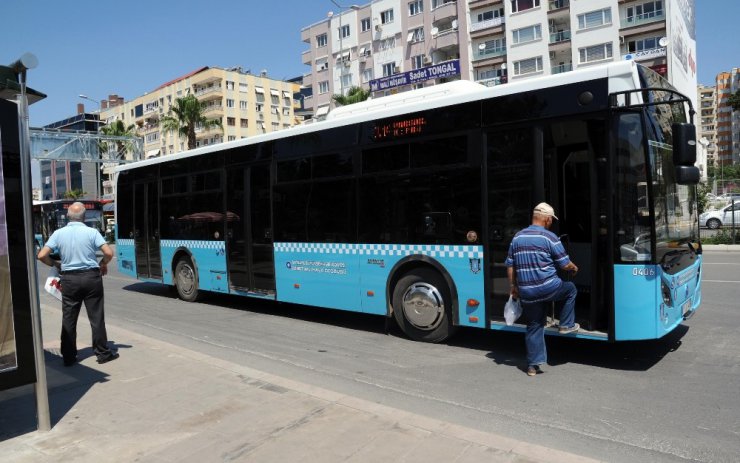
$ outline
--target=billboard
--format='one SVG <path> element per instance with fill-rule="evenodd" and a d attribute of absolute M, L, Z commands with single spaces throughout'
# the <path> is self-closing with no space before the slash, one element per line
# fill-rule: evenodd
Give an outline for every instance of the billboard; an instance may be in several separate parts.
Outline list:
<path fill-rule="evenodd" d="M 669 39 L 668 79 L 676 89 L 691 99 L 695 109 L 697 106 L 697 90 L 696 38 L 695 15 L 695 0 L 671 0 L 669 3 L 668 16 L 666 25 Z"/>
<path fill-rule="evenodd" d="M 21 183 L 21 164 L 19 138 L 18 105 L 0 98 L 0 390 L 7 389 L 36 382 L 31 310 L 28 277 L 28 264 L 26 258 L 27 242 L 30 238 L 30 232 L 25 231 Z"/>

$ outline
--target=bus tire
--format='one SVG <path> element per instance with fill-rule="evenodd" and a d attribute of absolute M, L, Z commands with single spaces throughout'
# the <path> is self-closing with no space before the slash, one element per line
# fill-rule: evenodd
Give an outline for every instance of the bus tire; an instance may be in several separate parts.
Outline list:
<path fill-rule="evenodd" d="M 188 302 L 194 302 L 198 300 L 200 293 L 198 287 L 196 271 L 191 259 L 184 256 L 183 258 L 179 259 L 175 268 L 175 285 L 179 298 Z"/>
<path fill-rule="evenodd" d="M 417 268 L 403 275 L 396 284 L 393 291 L 392 302 L 394 318 L 403 332 L 413 340 L 434 343 L 442 342 L 454 333 L 451 314 L 452 308 L 450 290 L 446 282 L 438 272 L 429 268 Z"/>

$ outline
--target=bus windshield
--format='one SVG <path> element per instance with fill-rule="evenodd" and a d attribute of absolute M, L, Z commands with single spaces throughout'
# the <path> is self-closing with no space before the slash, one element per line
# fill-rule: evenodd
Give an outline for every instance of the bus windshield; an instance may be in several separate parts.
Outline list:
<path fill-rule="evenodd" d="M 654 212 L 657 261 L 662 260 L 662 255 L 669 250 L 680 247 L 688 249 L 684 244 L 698 241 L 698 213 L 696 206 L 695 187 L 677 184 L 673 159 L 673 142 L 672 123 L 686 122 L 686 113 L 683 101 L 671 103 L 660 103 L 646 107 L 645 114 L 647 152 L 651 178 Z"/>

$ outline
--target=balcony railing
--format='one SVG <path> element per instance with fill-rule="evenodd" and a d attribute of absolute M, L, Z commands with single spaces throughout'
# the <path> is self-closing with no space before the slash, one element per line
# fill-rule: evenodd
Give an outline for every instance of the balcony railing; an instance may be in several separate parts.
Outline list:
<path fill-rule="evenodd" d="M 490 28 L 499 26 L 505 23 L 504 17 L 498 17 L 500 18 L 495 18 L 473 23 L 471 25 L 470 31 L 473 32 Z"/>
<path fill-rule="evenodd" d="M 496 77 L 478 80 L 476 82 L 483 85 L 490 87 L 500 85 L 506 83 L 506 77 L 503 77 L 500 76 Z"/>
<path fill-rule="evenodd" d="M 201 96 L 209 93 L 216 92 L 221 92 L 223 88 L 219 85 L 215 85 L 215 86 L 208 87 L 195 91 L 194 95 L 197 97 L 197 96 Z"/>
<path fill-rule="evenodd" d="M 493 58 L 506 55 L 507 51 L 506 47 L 499 47 L 495 48 L 487 48 L 482 50 L 478 50 L 475 55 L 475 60 L 480 60 L 484 59 Z"/>
<path fill-rule="evenodd" d="M 570 0 L 550 0 L 548 7 L 548 11 L 550 11 L 564 8 L 569 7 Z"/>
<path fill-rule="evenodd" d="M 661 21 L 665 20 L 665 15 L 663 10 L 655 10 L 657 11 L 645 13 L 628 17 L 621 20 L 621 27 L 623 28 L 636 26 L 653 22 Z"/>
<path fill-rule="evenodd" d="M 553 74 L 557 74 L 572 71 L 572 65 L 573 64 L 569 63 L 567 64 L 563 64 L 551 67 L 551 73 Z"/>
<path fill-rule="evenodd" d="M 559 31 L 554 33 L 550 33 L 550 38 L 549 43 L 552 44 L 571 40 L 571 30 L 565 30 L 563 31 Z"/>
<path fill-rule="evenodd" d="M 208 112 L 217 110 L 219 111 L 223 109 L 223 106 L 219 104 L 220 105 L 209 105 L 203 106 L 203 113 L 207 113 Z"/>

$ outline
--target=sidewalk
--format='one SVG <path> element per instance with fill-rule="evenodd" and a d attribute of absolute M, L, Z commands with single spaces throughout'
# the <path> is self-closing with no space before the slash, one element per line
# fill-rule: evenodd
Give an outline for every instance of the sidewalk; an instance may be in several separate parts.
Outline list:
<path fill-rule="evenodd" d="M 80 364 L 64 368 L 59 352 L 60 309 L 41 303 L 52 423 L 51 432 L 36 432 L 35 399 L 31 386 L 0 392 L 0 454 L 5 462 L 44 462 L 55 461 L 82 462 L 201 462 L 224 461 L 267 462 L 480 462 L 587 462 L 595 460 L 421 416 L 248 368 L 153 339 L 108 324 L 109 339 L 117 345 L 121 358 L 99 366 L 89 347 L 89 324 L 82 313 L 79 323 Z"/>

